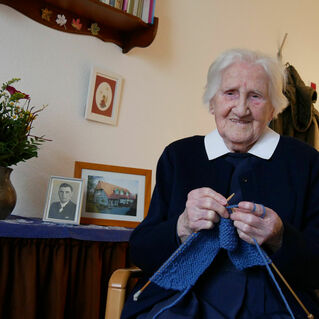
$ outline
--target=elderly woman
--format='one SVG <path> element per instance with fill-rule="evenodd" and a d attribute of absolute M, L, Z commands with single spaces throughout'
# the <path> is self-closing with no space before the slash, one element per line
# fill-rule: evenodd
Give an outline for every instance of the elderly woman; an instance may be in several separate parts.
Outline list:
<path fill-rule="evenodd" d="M 217 129 L 205 136 L 194 136 L 177 141 L 166 147 L 158 163 L 155 188 L 147 217 L 133 232 L 130 243 L 132 261 L 145 272 L 145 276 L 135 290 L 139 289 L 147 280 L 192 233 L 216 228 L 222 219 L 231 219 L 240 240 L 253 245 L 255 240 L 265 250 L 309 310 L 314 314 L 318 314 L 318 309 L 310 292 L 319 287 L 319 156 L 315 149 L 295 139 L 281 136 L 268 128 L 268 124 L 288 103 L 283 93 L 285 76 L 282 66 L 275 60 L 264 55 L 246 50 L 230 50 L 223 54 L 210 66 L 204 99 L 215 119 Z M 254 266 L 240 271 L 234 266 L 225 251 L 221 249 L 210 265 L 192 288 L 181 300 L 159 312 L 157 318 L 253 318 L 290 318 L 285 305 L 264 266 Z M 150 283 L 136 303 L 130 297 L 124 309 L 122 318 L 152 318 L 155 308 L 175 293 Z M 301 308 L 284 290 L 295 316 L 306 317 Z M 226 208 L 228 196 L 235 193 L 231 201 L 239 206 L 230 213 Z"/>

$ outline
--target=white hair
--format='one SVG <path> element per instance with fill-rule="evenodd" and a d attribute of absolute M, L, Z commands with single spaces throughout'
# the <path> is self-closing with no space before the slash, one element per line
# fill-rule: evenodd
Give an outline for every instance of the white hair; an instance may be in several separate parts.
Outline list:
<path fill-rule="evenodd" d="M 283 65 L 275 59 L 269 56 L 253 51 L 242 49 L 233 49 L 224 52 L 212 63 L 208 71 L 206 88 L 203 97 L 203 102 L 208 104 L 215 95 L 220 87 L 222 78 L 223 71 L 231 65 L 240 61 L 247 62 L 256 65 L 261 65 L 268 76 L 269 80 L 268 90 L 269 88 L 269 96 L 272 104 L 275 110 L 274 113 L 274 118 L 288 105 L 288 101 L 283 93 L 286 85 L 286 74 Z"/>

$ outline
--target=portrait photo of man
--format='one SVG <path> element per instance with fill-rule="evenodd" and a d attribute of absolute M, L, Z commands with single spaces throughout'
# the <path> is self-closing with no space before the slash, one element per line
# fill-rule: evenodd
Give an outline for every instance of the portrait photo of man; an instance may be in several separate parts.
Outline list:
<path fill-rule="evenodd" d="M 73 193 L 73 188 L 70 184 L 64 183 L 62 183 L 59 188 L 58 191 L 58 195 L 60 200 L 57 202 L 53 202 L 50 207 L 49 214 L 49 218 L 66 219 L 70 220 L 74 220 L 76 211 L 76 204 L 71 200 Z"/>
<path fill-rule="evenodd" d="M 54 220 L 57 222 L 69 223 L 73 223 L 77 224 L 79 221 L 79 213 L 81 204 L 82 192 L 82 181 L 77 181 L 74 179 L 70 180 L 56 177 L 52 177 L 49 185 L 48 198 L 46 206 L 46 210 L 44 216 L 44 220 Z"/>

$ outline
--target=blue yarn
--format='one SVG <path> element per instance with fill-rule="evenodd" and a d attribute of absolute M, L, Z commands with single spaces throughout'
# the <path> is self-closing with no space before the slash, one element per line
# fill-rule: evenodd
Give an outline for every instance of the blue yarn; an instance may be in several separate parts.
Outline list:
<path fill-rule="evenodd" d="M 175 305 L 187 294 L 191 287 L 189 287 L 183 291 L 172 303 L 167 305 L 160 309 L 159 310 L 159 311 L 155 313 L 155 315 L 151 318 L 154 319 L 155 319 L 162 313 L 166 310 L 174 306 Z"/>
<path fill-rule="evenodd" d="M 233 224 L 232 220 L 222 218 L 220 222 L 213 229 L 200 231 L 191 235 L 171 256 L 149 280 L 162 288 L 183 291 L 171 304 L 167 305 L 158 311 L 153 317 L 153 319 L 166 310 L 178 303 L 195 284 L 199 277 L 211 264 L 221 248 L 227 250 L 229 258 L 237 269 L 241 270 L 258 265 L 265 265 L 283 300 L 288 311 L 293 319 L 295 318 L 285 297 L 269 266 L 272 262 L 264 250 L 258 245 L 257 241 L 253 238 L 255 245 L 251 245 L 244 241 L 239 239 L 237 232 Z M 230 205 L 226 207 L 231 214 L 231 208 L 237 208 L 239 205 Z M 266 211 L 262 204 L 263 210 L 262 219 Z"/>
<path fill-rule="evenodd" d="M 194 285 L 199 277 L 207 268 L 217 254 L 219 249 L 217 238 L 211 241 L 211 239 L 216 237 L 216 234 L 211 234 L 211 232 L 201 231 L 202 232 L 195 233 L 185 242 L 180 247 L 162 266 L 149 280 L 164 288 L 182 291 L 188 287 Z M 201 260 L 201 262 L 197 264 L 196 260 Z M 205 251 L 205 254 L 201 253 Z"/>
<path fill-rule="evenodd" d="M 240 207 L 236 204 L 234 205 L 229 205 L 225 207 L 231 214 L 231 210 L 229 209 L 236 208 Z"/>
<path fill-rule="evenodd" d="M 256 240 L 256 239 L 253 238 L 255 245 L 257 248 L 259 253 L 262 257 L 264 261 L 264 263 L 267 269 L 269 274 L 276 286 L 276 287 L 280 294 L 283 300 L 288 311 L 293 319 L 295 319 L 295 318 L 289 305 L 279 285 L 268 264 L 272 262 L 268 255 L 263 251 L 261 249 L 259 245 Z M 267 256 L 267 260 L 266 258 Z"/>
<path fill-rule="evenodd" d="M 259 217 L 264 218 L 266 214 L 266 210 L 264 206 L 264 205 L 261 204 L 263 211 L 262 215 Z"/>
<path fill-rule="evenodd" d="M 230 206 L 226 206 L 226 210 L 227 209 L 229 213 L 232 213 L 231 209 L 233 208 L 237 208 L 240 206 L 236 205 L 228 205 Z M 259 217 L 264 218 L 266 214 L 266 210 L 264 206 L 265 205 L 260 204 L 260 205 L 262 208 L 263 212 L 261 216 Z M 254 202 L 254 206 L 252 212 L 254 213 L 256 210 L 256 205 Z"/>
<path fill-rule="evenodd" d="M 242 270 L 246 268 L 258 265 L 264 265 L 264 261 L 257 251 L 255 246 L 239 239 L 237 232 L 231 219 L 223 219 L 213 229 L 200 231 L 191 235 L 171 256 L 150 279 L 150 281 L 166 289 L 170 289 L 182 291 L 188 287 L 193 286 L 202 273 L 206 270 L 213 261 L 221 248 L 227 250 L 229 258 L 237 269 Z"/>

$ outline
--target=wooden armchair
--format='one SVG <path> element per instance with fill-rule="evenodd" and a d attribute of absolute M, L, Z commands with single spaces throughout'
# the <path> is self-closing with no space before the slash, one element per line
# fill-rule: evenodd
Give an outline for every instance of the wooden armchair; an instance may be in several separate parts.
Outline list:
<path fill-rule="evenodd" d="M 137 279 L 141 276 L 142 272 L 141 270 L 135 267 L 136 268 L 117 269 L 112 275 L 109 281 L 108 287 L 106 308 L 105 319 L 120 319 L 121 314 L 122 310 L 127 294 L 133 287 L 137 281 Z"/>
<path fill-rule="evenodd" d="M 127 295 L 132 289 L 136 283 L 138 278 L 142 276 L 142 272 L 139 268 L 134 267 L 130 268 L 120 269 L 114 271 L 109 281 L 108 287 L 105 316 L 105 319 L 120 319 L 121 314 Z M 319 290 L 315 290 L 314 292 L 319 302 Z"/>

